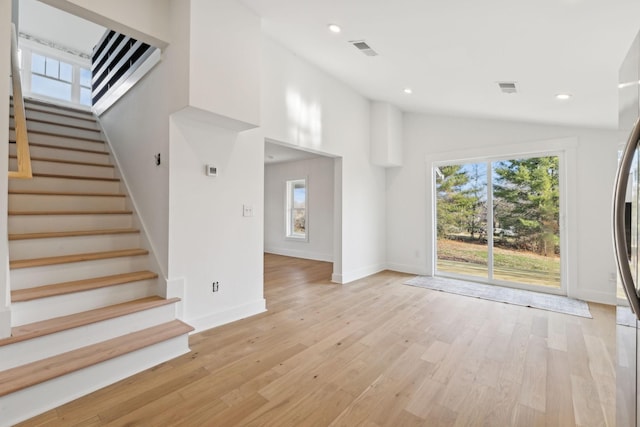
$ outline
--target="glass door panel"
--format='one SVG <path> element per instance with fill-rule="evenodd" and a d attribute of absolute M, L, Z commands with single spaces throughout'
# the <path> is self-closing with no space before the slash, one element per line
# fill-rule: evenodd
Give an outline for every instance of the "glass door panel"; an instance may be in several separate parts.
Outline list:
<path fill-rule="evenodd" d="M 556 155 L 486 162 L 449 164 L 437 167 L 435 171 L 436 211 L 436 273 L 441 273 L 481 278 L 490 283 L 506 283 L 542 286 L 561 289 L 560 237 L 560 208 L 559 159 Z"/>
<path fill-rule="evenodd" d="M 474 163 L 472 164 L 458 164 L 442 166 L 436 169 L 437 241 L 437 258 L 436 267 L 437 271 L 485 278 L 489 278 L 489 258 L 487 229 L 487 163 Z"/>
<path fill-rule="evenodd" d="M 559 163 L 557 156 L 531 158 L 492 162 L 494 236 L 493 261 L 493 279 L 526 284 L 548 286 L 557 288 L 561 286 L 560 263 L 559 184 L 558 169 Z"/>

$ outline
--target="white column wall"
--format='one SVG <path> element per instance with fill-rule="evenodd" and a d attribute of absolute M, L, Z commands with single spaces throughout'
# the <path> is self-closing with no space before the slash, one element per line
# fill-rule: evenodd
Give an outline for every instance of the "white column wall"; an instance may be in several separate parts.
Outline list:
<path fill-rule="evenodd" d="M 335 225 L 342 230 L 341 251 L 334 251 L 334 259 L 341 252 L 341 262 L 334 263 L 334 281 L 345 283 L 385 269 L 385 169 L 371 164 L 370 157 L 370 101 L 350 88 L 301 59 L 272 40 L 266 38 L 263 43 L 262 106 L 262 123 L 265 137 L 288 145 L 302 147 L 325 154 L 341 157 L 342 173 L 341 214 L 336 220 L 341 222 Z M 335 269 L 341 265 L 341 272 Z"/>
<path fill-rule="evenodd" d="M 4 171 L 0 175 L 0 206 L 4 207 L 0 212 L 0 338 L 9 336 L 11 332 L 10 301 L 10 291 L 8 257 L 7 226 L 7 209 L 8 179 L 7 175 L 8 167 L 8 144 L 2 143 L 0 147 L 0 171 Z M 1 32 L 0 43 L 0 67 L 2 78 L 0 78 L 0 93 L 9 94 L 10 90 L 9 80 L 10 72 L 10 60 L 11 0 L 1 0 L 0 5 L 0 28 Z M 9 116 L 9 104 L 3 101 L 0 105 L 0 132 L 2 136 L 0 140 L 8 142 Z"/>

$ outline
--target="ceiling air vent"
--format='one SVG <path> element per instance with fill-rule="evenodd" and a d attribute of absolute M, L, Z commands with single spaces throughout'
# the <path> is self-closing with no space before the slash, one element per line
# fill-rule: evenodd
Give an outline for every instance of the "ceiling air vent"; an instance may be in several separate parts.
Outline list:
<path fill-rule="evenodd" d="M 501 91 L 504 93 L 512 94 L 517 92 L 516 83 L 514 82 L 498 82 L 498 85 Z"/>
<path fill-rule="evenodd" d="M 376 56 L 379 54 L 373 50 L 365 41 L 359 40 L 355 40 L 357 41 L 349 41 L 349 44 L 350 43 L 363 53 L 368 56 Z"/>

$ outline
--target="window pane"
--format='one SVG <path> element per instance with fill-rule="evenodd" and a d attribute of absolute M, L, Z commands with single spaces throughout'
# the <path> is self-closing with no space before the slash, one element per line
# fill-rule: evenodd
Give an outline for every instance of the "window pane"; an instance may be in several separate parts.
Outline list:
<path fill-rule="evenodd" d="M 44 74 L 45 72 L 45 58 L 44 56 L 33 53 L 32 58 L 31 71 L 35 73 Z"/>
<path fill-rule="evenodd" d="M 488 278 L 488 256 L 489 252 L 487 234 L 487 176 L 486 163 L 468 163 L 443 166 L 439 167 L 436 174 L 437 210 L 437 271 Z"/>
<path fill-rule="evenodd" d="M 81 87 L 80 92 L 80 102 L 81 104 L 91 106 L 92 104 L 91 94 L 91 90 L 87 88 Z"/>
<path fill-rule="evenodd" d="M 67 63 L 61 62 L 60 63 L 60 80 L 63 80 L 68 82 L 72 82 L 73 77 L 73 69 L 71 65 Z"/>
<path fill-rule="evenodd" d="M 90 69 L 80 68 L 80 85 L 84 87 L 91 87 L 92 74 Z"/>
<path fill-rule="evenodd" d="M 287 219 L 286 217 L 287 226 L 286 233 L 288 237 L 306 239 L 306 182 L 305 178 L 300 180 L 291 180 L 286 182 L 287 200 Z"/>
<path fill-rule="evenodd" d="M 46 59 L 45 74 L 50 77 L 57 78 L 59 77 L 59 61 L 52 58 L 47 57 Z"/>
<path fill-rule="evenodd" d="M 492 162 L 494 180 L 494 277 L 499 280 L 545 286 L 560 287 L 560 261 L 559 192 L 558 157 L 551 156 Z"/>
<path fill-rule="evenodd" d="M 32 73 L 31 90 L 32 92 L 64 100 L 71 101 L 71 85 L 72 84 L 33 74 Z"/>

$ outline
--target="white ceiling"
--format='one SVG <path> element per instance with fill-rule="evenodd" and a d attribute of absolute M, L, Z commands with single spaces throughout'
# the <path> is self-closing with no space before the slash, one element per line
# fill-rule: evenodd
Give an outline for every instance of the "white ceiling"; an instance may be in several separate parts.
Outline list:
<path fill-rule="evenodd" d="M 106 30 L 101 26 L 42 3 L 36 0 L 19 0 L 19 31 L 44 40 L 52 41 L 62 46 L 76 50 L 89 55 Z"/>
<path fill-rule="evenodd" d="M 264 164 L 270 164 L 288 162 L 320 157 L 320 155 L 310 152 L 292 148 L 275 143 L 267 141 L 266 140 L 265 145 Z"/>
<path fill-rule="evenodd" d="M 633 39 L 640 28 L 640 1 L 636 0 L 241 0 L 263 17 L 263 28 L 266 33 L 299 55 L 343 81 L 370 99 L 391 102 L 406 111 L 500 118 L 514 120 L 609 128 L 617 127 L 617 91 L 618 69 Z M 349 44 L 349 40 L 364 40 L 380 54 L 376 57 L 366 57 Z M 516 81 L 520 93 L 512 95 L 502 94 L 497 87 L 496 81 Z M 332 34 L 326 29 L 329 22 L 342 26 L 341 34 Z M 561 103 L 553 95 L 569 91 L 574 97 Z M 405 86 L 413 89 L 412 96 L 402 93 Z"/>

